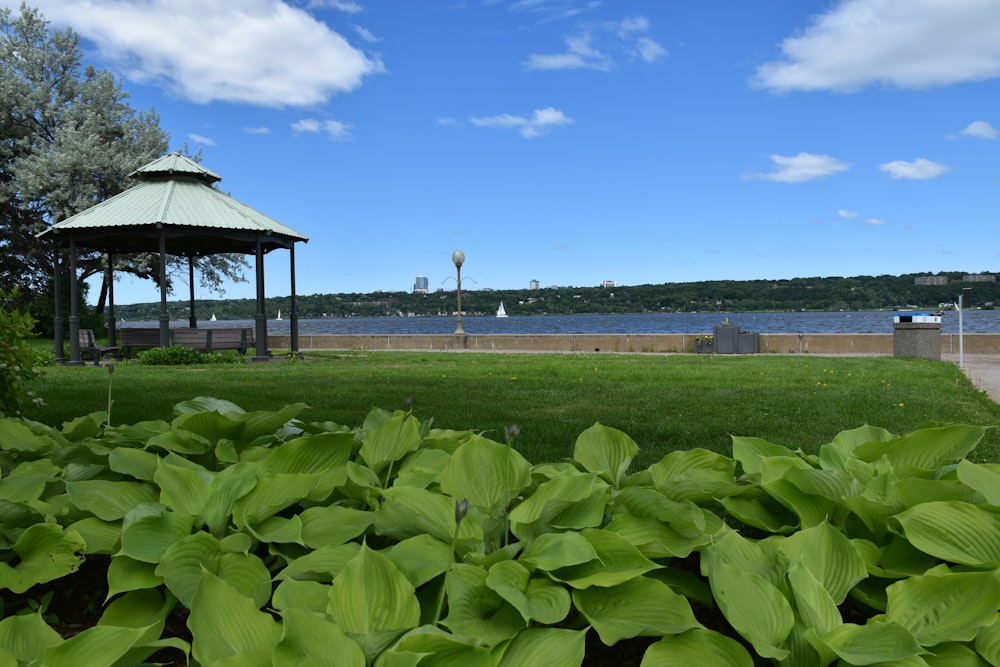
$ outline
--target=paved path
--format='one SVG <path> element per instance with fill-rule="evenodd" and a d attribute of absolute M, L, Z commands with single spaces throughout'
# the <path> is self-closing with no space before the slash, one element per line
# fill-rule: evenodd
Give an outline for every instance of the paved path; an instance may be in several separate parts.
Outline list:
<path fill-rule="evenodd" d="M 965 354 L 964 359 L 964 371 L 974 386 L 988 395 L 995 402 L 1000 403 L 1000 355 L 978 354 Z M 942 354 L 942 360 L 952 361 L 957 364 L 959 363 L 959 355 L 955 354 Z"/>

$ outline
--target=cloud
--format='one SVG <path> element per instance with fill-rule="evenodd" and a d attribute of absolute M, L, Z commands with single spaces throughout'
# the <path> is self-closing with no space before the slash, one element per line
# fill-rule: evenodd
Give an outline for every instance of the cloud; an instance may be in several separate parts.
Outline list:
<path fill-rule="evenodd" d="M 647 36 L 650 25 L 646 17 L 628 17 L 618 22 L 606 22 L 586 27 L 579 32 L 564 39 L 565 48 L 561 53 L 549 54 L 532 54 L 522 63 L 525 69 L 534 70 L 591 69 L 599 71 L 609 71 L 616 66 L 615 54 L 625 55 L 634 60 L 652 63 L 668 56 L 667 50 L 655 40 Z"/>
<path fill-rule="evenodd" d="M 971 123 L 960 132 L 960 135 L 978 138 L 992 139 L 996 139 L 1000 134 L 989 122 L 978 120 Z"/>
<path fill-rule="evenodd" d="M 362 7 L 357 3 L 352 0 L 310 0 L 306 6 L 309 9 L 314 9 L 329 8 L 349 13 L 358 13 L 363 11 Z"/>
<path fill-rule="evenodd" d="M 548 134 L 554 127 L 572 124 L 574 120 L 561 111 L 552 107 L 547 108 L 535 110 L 530 117 L 505 114 L 487 117 L 474 117 L 469 119 L 473 125 L 480 127 L 517 129 L 524 138 L 536 138 Z"/>
<path fill-rule="evenodd" d="M 852 219 L 857 218 L 859 214 L 855 211 L 843 209 L 839 209 L 837 212 L 838 217 L 845 219 Z"/>
<path fill-rule="evenodd" d="M 880 226 L 884 226 L 890 224 L 886 220 L 878 218 L 868 218 L 862 223 L 866 226 L 873 226 L 875 227 Z"/>
<path fill-rule="evenodd" d="M 318 105 L 336 94 L 349 92 L 359 87 L 367 76 L 383 71 L 382 63 L 375 57 L 368 56 L 322 22 L 284 0 L 244 0 L 238 3 L 191 0 L 146 0 L 137 3 L 106 0 L 72 3 L 61 0 L 34 0 L 46 17 L 57 25 L 67 25 L 95 44 L 98 51 L 124 78 L 137 83 L 165 86 L 178 96 L 199 103 L 221 101 L 267 107 L 300 107 Z M 355 2 L 326 2 L 324 6 L 350 11 Z"/>
<path fill-rule="evenodd" d="M 243 130 L 244 133 L 254 135 L 264 135 L 271 134 L 271 129 L 262 125 L 257 127 L 244 127 Z"/>
<path fill-rule="evenodd" d="M 193 142 L 209 146 L 215 146 L 216 144 L 214 140 L 205 136 L 193 133 L 190 133 L 186 136 Z"/>
<path fill-rule="evenodd" d="M 777 166 L 775 171 L 764 173 L 755 173 L 744 176 L 743 180 L 765 180 L 788 183 L 799 183 L 829 176 L 850 169 L 850 165 L 830 156 L 813 154 L 802 152 L 795 156 L 769 155 L 770 160 Z"/>
<path fill-rule="evenodd" d="M 971 81 L 982 81 L 1000 76 L 1000 41 L 996 37 L 1000 28 L 1000 3 L 989 0 L 844 0 L 834 4 L 831 10 L 814 18 L 812 23 L 798 34 L 781 41 L 782 58 L 760 65 L 751 81 L 751 85 L 777 92 L 827 90 L 853 92 L 875 83 L 910 89 L 919 89 Z"/>
<path fill-rule="evenodd" d="M 334 120 L 321 120 L 308 118 L 297 121 L 291 125 L 291 129 L 297 134 L 308 133 L 325 133 L 331 140 L 340 141 L 346 141 L 352 138 L 350 131 L 352 127 L 351 125 Z"/>
<path fill-rule="evenodd" d="M 948 166 L 921 158 L 910 162 L 899 160 L 881 164 L 878 169 L 889 174 L 894 179 L 926 180 L 940 176 L 950 170 Z"/>
<path fill-rule="evenodd" d="M 451 117 L 440 117 L 435 120 L 439 125 L 446 126 L 458 126 L 459 122 L 455 118 Z"/>
<path fill-rule="evenodd" d="M 353 29 L 356 34 L 360 37 L 366 42 L 370 43 L 374 43 L 380 41 L 380 39 L 374 35 L 371 31 L 361 26 L 355 26 Z"/>

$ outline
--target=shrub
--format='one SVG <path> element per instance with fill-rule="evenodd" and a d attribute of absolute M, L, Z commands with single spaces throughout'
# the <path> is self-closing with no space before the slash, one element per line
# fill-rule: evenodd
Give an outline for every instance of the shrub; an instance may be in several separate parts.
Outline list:
<path fill-rule="evenodd" d="M 33 329 L 35 321 L 29 313 L 19 311 L 15 305 L 18 298 L 18 290 L 8 292 L 0 291 L 0 415 L 20 415 L 22 410 L 30 403 L 41 404 L 41 399 L 25 386 L 26 382 L 36 377 L 41 373 L 35 367 L 34 351 L 27 341 L 35 335 Z"/>
<path fill-rule="evenodd" d="M 149 365 L 189 365 L 212 364 L 228 364 L 239 363 L 243 360 L 238 354 L 221 352 L 201 353 L 193 349 L 181 346 L 157 347 L 138 353 L 138 363 Z"/>

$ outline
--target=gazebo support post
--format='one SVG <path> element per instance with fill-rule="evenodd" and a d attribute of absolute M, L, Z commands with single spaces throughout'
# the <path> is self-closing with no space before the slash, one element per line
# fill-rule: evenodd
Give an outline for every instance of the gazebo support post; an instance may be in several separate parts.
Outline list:
<path fill-rule="evenodd" d="M 117 346 L 115 309 L 114 298 L 114 278 L 113 269 L 114 255 L 108 251 L 107 256 L 106 279 L 108 287 L 108 300 L 107 323 L 109 346 Z"/>
<path fill-rule="evenodd" d="M 57 363 L 61 364 L 65 362 L 64 337 L 61 295 L 61 290 L 60 249 L 59 244 L 56 240 L 54 243 L 54 261 L 53 265 L 54 271 L 53 293 L 54 303 L 53 329 L 54 337 L 54 350 Z"/>
<path fill-rule="evenodd" d="M 295 265 L 295 248 L 293 242 L 290 247 L 290 277 L 291 299 L 290 344 L 290 352 L 297 355 L 299 351 L 298 344 L 298 317 L 296 301 L 296 285 L 295 278 L 296 274 Z"/>
<path fill-rule="evenodd" d="M 159 271 L 160 293 L 160 312 L 159 317 L 160 347 L 168 347 L 170 343 L 169 318 L 167 307 L 166 257 L 166 232 L 165 228 L 162 224 L 158 224 L 159 230 L 159 254 L 160 264 Z"/>
<path fill-rule="evenodd" d="M 194 259 L 193 255 L 188 257 L 189 281 L 189 326 L 192 328 L 197 328 L 197 318 L 195 310 L 195 291 L 194 280 L 195 274 Z"/>
<path fill-rule="evenodd" d="M 255 334 L 255 354 L 254 361 L 269 361 L 271 356 L 268 346 L 267 331 L 267 321 L 265 311 L 264 255 L 262 241 L 258 233 L 256 240 L 256 278 L 257 312 L 255 318 L 256 329 Z"/>
<path fill-rule="evenodd" d="M 80 320 L 78 312 L 77 253 L 75 238 L 70 237 L 70 279 L 69 283 L 70 295 L 70 310 L 69 325 L 70 347 L 70 359 L 67 365 L 74 366 L 83 365 L 79 338 Z"/>

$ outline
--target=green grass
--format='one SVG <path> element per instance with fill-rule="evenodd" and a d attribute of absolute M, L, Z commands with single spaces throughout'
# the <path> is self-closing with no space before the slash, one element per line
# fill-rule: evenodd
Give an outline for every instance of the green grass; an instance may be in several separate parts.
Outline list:
<path fill-rule="evenodd" d="M 54 425 L 107 407 L 108 383 L 113 382 L 112 423 L 171 418 L 173 404 L 204 394 L 232 401 L 247 410 L 269 410 L 300 401 L 312 406 L 303 418 L 358 426 L 372 407 L 403 408 L 412 396 L 412 410 L 422 419 L 433 417 L 436 427 L 482 430 L 489 437 L 503 442 L 505 428 L 516 423 L 521 429 L 515 446 L 531 461 L 557 460 L 570 455 L 577 436 L 596 421 L 623 430 L 637 442 L 642 450 L 636 465 L 648 465 L 674 449 L 702 447 L 729 454 L 732 435 L 760 437 L 785 446 L 813 451 L 840 431 L 868 423 L 902 434 L 929 421 L 989 425 L 1000 423 L 1000 407 L 974 388 L 954 364 L 927 360 L 865 357 L 549 354 L 359 352 L 318 354 L 304 362 L 168 367 L 121 363 L 111 375 L 104 367 L 51 367 L 33 385 L 48 405 L 30 411 L 27 417 Z M 971 459 L 1000 461 L 1000 432 L 992 430 Z"/>

